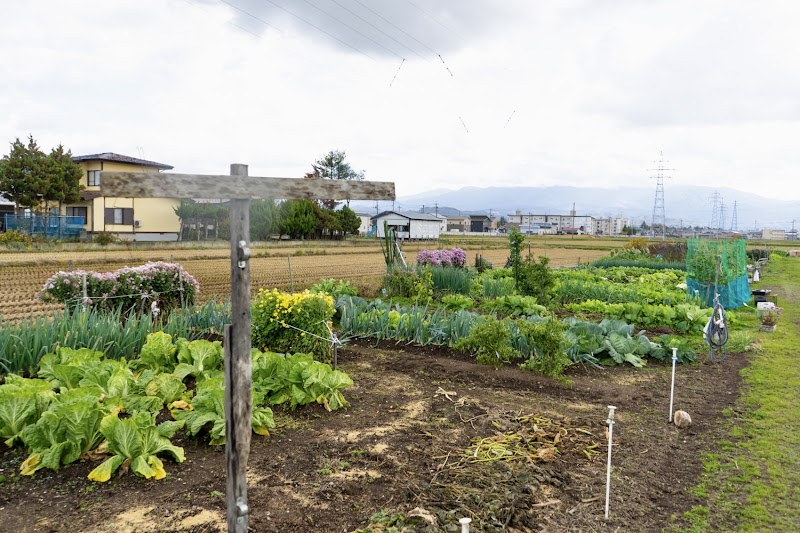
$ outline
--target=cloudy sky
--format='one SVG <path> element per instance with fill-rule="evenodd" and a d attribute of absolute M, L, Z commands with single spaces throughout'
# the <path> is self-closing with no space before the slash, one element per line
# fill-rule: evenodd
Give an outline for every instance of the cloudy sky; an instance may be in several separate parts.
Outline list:
<path fill-rule="evenodd" d="M 674 183 L 736 188 L 777 198 L 800 200 L 800 66 L 800 1 L 679 0 L 115 0 L 30 0 L 0 5 L 0 142 L 32 134 L 46 149 L 61 141 L 76 154 L 111 151 L 172 164 L 177 172 L 226 173 L 231 162 L 249 163 L 251 175 L 301 177 L 312 161 L 331 149 L 345 150 L 352 165 L 374 180 L 396 180 L 399 196 L 432 189 L 496 185 L 651 186 L 653 162 L 663 150 Z"/>

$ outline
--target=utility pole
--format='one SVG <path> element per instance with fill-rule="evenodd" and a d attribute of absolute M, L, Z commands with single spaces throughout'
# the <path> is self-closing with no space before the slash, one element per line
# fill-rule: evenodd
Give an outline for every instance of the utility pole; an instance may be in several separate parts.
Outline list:
<path fill-rule="evenodd" d="M 376 208 L 376 218 L 379 214 L 379 203 L 380 202 L 376 201 L 375 210 Z"/>
<path fill-rule="evenodd" d="M 435 213 L 438 217 L 438 202 L 436 202 L 435 205 Z"/>
<path fill-rule="evenodd" d="M 663 152 L 659 152 L 659 160 L 657 161 L 658 167 L 650 170 L 656 172 L 656 176 L 651 176 L 651 179 L 656 179 L 656 188 L 651 227 L 651 236 L 655 238 L 656 225 L 659 224 L 661 228 L 661 238 L 665 240 L 666 232 L 666 222 L 664 192 L 664 179 L 670 179 L 672 176 L 665 176 L 663 171 L 675 170 L 664 167 Z"/>

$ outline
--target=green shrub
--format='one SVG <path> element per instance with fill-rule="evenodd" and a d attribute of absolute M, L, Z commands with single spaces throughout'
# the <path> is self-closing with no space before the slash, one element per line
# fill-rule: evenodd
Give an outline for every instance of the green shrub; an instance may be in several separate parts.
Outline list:
<path fill-rule="evenodd" d="M 104 232 L 100 232 L 94 236 L 93 241 L 98 244 L 105 246 L 109 244 L 115 243 L 119 240 L 116 236 L 111 233 Z"/>
<path fill-rule="evenodd" d="M 565 333 L 567 326 L 553 318 L 534 322 L 523 320 L 516 320 L 515 325 L 519 333 L 518 338 L 524 341 L 529 348 L 528 352 L 532 353 L 521 367 L 551 378 L 561 378 L 565 369 L 572 364 L 566 353 L 565 346 Z"/>
<path fill-rule="evenodd" d="M 523 295 L 535 297 L 541 304 L 546 304 L 550 301 L 553 289 L 555 285 L 555 279 L 550 268 L 548 267 L 549 259 L 545 257 L 540 257 L 538 264 L 534 258 L 529 258 L 520 265 L 519 270 L 519 276 L 516 281 L 516 291 Z"/>
<path fill-rule="evenodd" d="M 386 278 L 385 287 L 390 296 L 409 298 L 418 303 L 427 303 L 433 296 L 433 282 L 432 273 L 430 268 L 425 267 L 414 270 L 406 270 L 399 268 L 394 268 Z"/>
<path fill-rule="evenodd" d="M 334 314 L 333 298 L 326 294 L 315 294 L 308 291 L 292 294 L 280 292 L 276 289 L 269 290 L 260 289 L 252 304 L 252 345 L 256 349 L 287 353 L 299 352 L 313 354 L 315 358 L 326 363 L 331 359 L 332 349 L 330 337 L 331 320 Z"/>
<path fill-rule="evenodd" d="M 476 253 L 475 264 L 475 268 L 478 273 L 481 273 L 487 270 L 491 270 L 493 267 L 492 263 L 490 262 L 481 255 Z"/>
<path fill-rule="evenodd" d="M 479 363 L 488 364 L 498 366 L 504 363 L 508 363 L 512 358 L 520 356 L 511 346 L 511 332 L 508 327 L 508 322 L 491 316 L 485 316 L 482 320 L 477 322 L 470 331 L 468 336 L 455 343 L 454 348 L 474 355 Z"/>
<path fill-rule="evenodd" d="M 33 243 L 33 238 L 29 235 L 19 230 L 12 229 L 4 232 L 0 234 L 0 244 L 14 244 L 29 245 Z"/>
<path fill-rule="evenodd" d="M 441 301 L 444 305 L 446 309 L 453 311 L 470 309 L 475 306 L 475 301 L 470 297 L 459 294 L 450 294 L 442 297 Z"/>
<path fill-rule="evenodd" d="M 356 288 L 352 287 L 349 281 L 330 278 L 331 279 L 323 279 L 309 288 L 309 291 L 313 293 L 324 293 L 333 297 L 334 301 L 344 295 L 353 296 L 357 296 L 358 292 Z"/>

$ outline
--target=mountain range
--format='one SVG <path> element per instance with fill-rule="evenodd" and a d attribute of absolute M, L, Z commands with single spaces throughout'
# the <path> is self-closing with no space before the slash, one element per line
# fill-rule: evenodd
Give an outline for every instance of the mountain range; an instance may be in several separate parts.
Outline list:
<path fill-rule="evenodd" d="M 441 189 L 401 197 L 393 204 L 397 210 L 435 212 L 446 215 L 469 214 L 490 214 L 499 217 L 517 212 L 537 214 L 568 214 L 574 206 L 577 215 L 592 215 L 597 217 L 622 216 L 637 225 L 643 221 L 651 223 L 655 199 L 655 188 L 634 187 L 614 188 L 558 186 L 543 187 L 465 187 L 457 190 Z M 716 217 L 724 222 L 718 226 L 728 230 L 735 223 L 736 229 L 744 230 L 760 228 L 791 229 L 795 218 L 800 218 L 800 202 L 778 200 L 726 187 L 715 188 L 700 186 L 672 186 L 667 185 L 663 196 L 667 225 L 693 225 L 706 226 L 711 225 L 715 202 L 712 195 L 718 193 Z M 377 203 L 353 201 L 350 206 L 356 210 L 375 213 Z M 392 209 L 392 202 L 379 202 L 378 210 Z M 734 210 L 737 217 L 733 221 Z"/>

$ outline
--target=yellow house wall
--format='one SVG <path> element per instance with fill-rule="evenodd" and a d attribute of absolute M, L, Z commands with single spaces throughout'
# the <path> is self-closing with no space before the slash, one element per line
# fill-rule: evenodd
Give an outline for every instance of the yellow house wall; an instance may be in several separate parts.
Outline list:
<path fill-rule="evenodd" d="M 72 206 L 88 205 L 86 230 L 91 232 L 136 233 L 178 233 L 180 229 L 180 220 L 173 210 L 180 205 L 180 199 L 156 198 L 138 198 L 98 197 L 88 202 L 82 203 L 68 204 Z M 86 191 L 99 191 L 101 187 L 95 186 L 89 187 L 87 172 L 91 170 L 114 171 L 128 171 L 151 172 L 155 169 L 126 163 L 93 161 L 78 163 L 84 172 L 80 182 Z M 128 225 L 105 224 L 105 208 L 134 208 L 133 218 L 140 221 L 140 227 L 135 227 Z M 62 209 L 62 214 L 66 214 L 66 204 Z"/>

